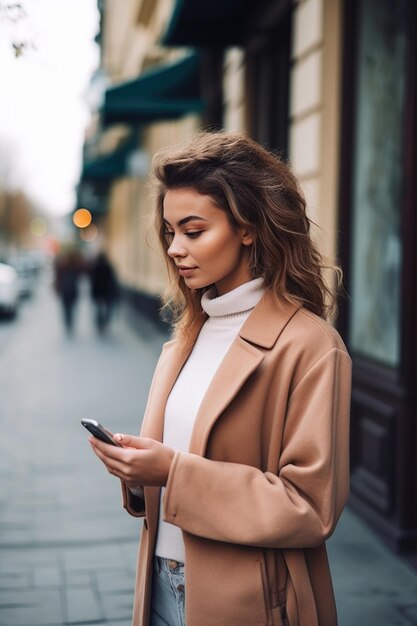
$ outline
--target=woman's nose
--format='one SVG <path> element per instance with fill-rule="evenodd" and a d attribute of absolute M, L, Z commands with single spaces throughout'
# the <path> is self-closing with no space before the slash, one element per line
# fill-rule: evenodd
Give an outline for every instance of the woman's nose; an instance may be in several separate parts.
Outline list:
<path fill-rule="evenodd" d="M 178 257 L 182 257 L 187 255 L 187 251 L 185 250 L 184 246 L 181 245 L 177 237 L 174 237 L 167 251 L 168 255 L 173 258 Z"/>

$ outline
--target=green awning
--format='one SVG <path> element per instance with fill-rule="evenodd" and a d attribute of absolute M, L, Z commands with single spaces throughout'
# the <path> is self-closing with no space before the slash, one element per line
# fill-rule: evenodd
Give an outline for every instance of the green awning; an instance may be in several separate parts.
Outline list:
<path fill-rule="evenodd" d="M 178 46 L 229 46 L 242 44 L 244 40 L 246 9 L 249 4 L 248 0 L 175 0 L 174 8 L 170 22 L 161 42 L 165 45 Z"/>
<path fill-rule="evenodd" d="M 110 181 L 115 178 L 121 177 L 126 174 L 127 168 L 127 158 L 131 149 L 122 148 L 116 151 L 107 156 L 103 156 L 96 159 L 84 162 L 81 179 L 100 182 L 101 181 Z"/>
<path fill-rule="evenodd" d="M 103 124 L 122 122 L 140 124 L 160 120 L 167 120 L 176 119 L 188 113 L 195 112 L 201 112 L 204 108 L 204 103 L 200 97 L 200 61 L 197 53 L 192 53 L 179 61 L 160 67 L 151 69 L 144 73 L 137 79 L 107 90 L 105 94 L 105 99 L 103 111 Z"/>

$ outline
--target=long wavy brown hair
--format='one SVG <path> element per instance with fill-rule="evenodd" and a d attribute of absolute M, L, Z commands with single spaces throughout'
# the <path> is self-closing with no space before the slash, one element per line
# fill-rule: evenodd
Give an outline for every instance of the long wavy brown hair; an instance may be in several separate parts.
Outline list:
<path fill-rule="evenodd" d="M 277 156 L 243 134 L 224 132 L 199 132 L 185 144 L 157 152 L 153 161 L 153 179 L 156 186 L 156 228 L 168 268 L 169 284 L 164 297 L 164 309 L 171 310 L 177 336 L 186 342 L 187 329 L 202 313 L 200 301 L 203 293 L 208 288 L 191 290 L 187 287 L 167 252 L 169 245 L 165 235 L 166 227 L 163 220 L 163 205 L 166 192 L 171 189 L 190 188 L 201 194 L 210 196 L 218 207 L 226 212 L 232 226 L 245 227 L 254 237 L 250 257 L 250 270 L 253 278 L 263 277 L 265 287 L 273 292 L 278 299 L 299 303 L 322 318 L 326 318 L 335 307 L 335 297 L 323 278 L 323 269 L 333 270 L 339 286 L 341 273 L 338 267 L 324 264 L 322 257 L 310 236 L 310 221 L 306 214 L 306 202 L 295 177 L 286 163 Z"/>

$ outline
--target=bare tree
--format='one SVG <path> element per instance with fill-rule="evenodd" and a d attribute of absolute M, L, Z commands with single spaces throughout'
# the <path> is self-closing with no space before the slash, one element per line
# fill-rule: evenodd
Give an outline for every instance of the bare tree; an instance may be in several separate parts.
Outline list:
<path fill-rule="evenodd" d="M 9 28 L 11 35 L 11 44 L 16 58 L 20 57 L 26 50 L 34 48 L 34 45 L 30 38 L 22 35 L 19 31 L 21 26 L 28 18 L 28 14 L 24 6 L 24 2 L 20 2 L 8 0 L 0 0 L 0 24 L 6 24 Z"/>

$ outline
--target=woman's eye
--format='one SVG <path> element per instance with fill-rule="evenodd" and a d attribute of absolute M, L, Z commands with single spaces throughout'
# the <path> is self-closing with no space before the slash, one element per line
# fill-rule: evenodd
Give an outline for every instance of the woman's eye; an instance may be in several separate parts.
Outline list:
<path fill-rule="evenodd" d="M 166 239 L 172 238 L 174 235 L 174 233 L 170 231 L 165 231 L 163 234 Z"/>
<path fill-rule="evenodd" d="M 186 236 L 192 239 L 196 238 L 204 231 L 188 231 L 184 234 L 186 234 Z"/>

